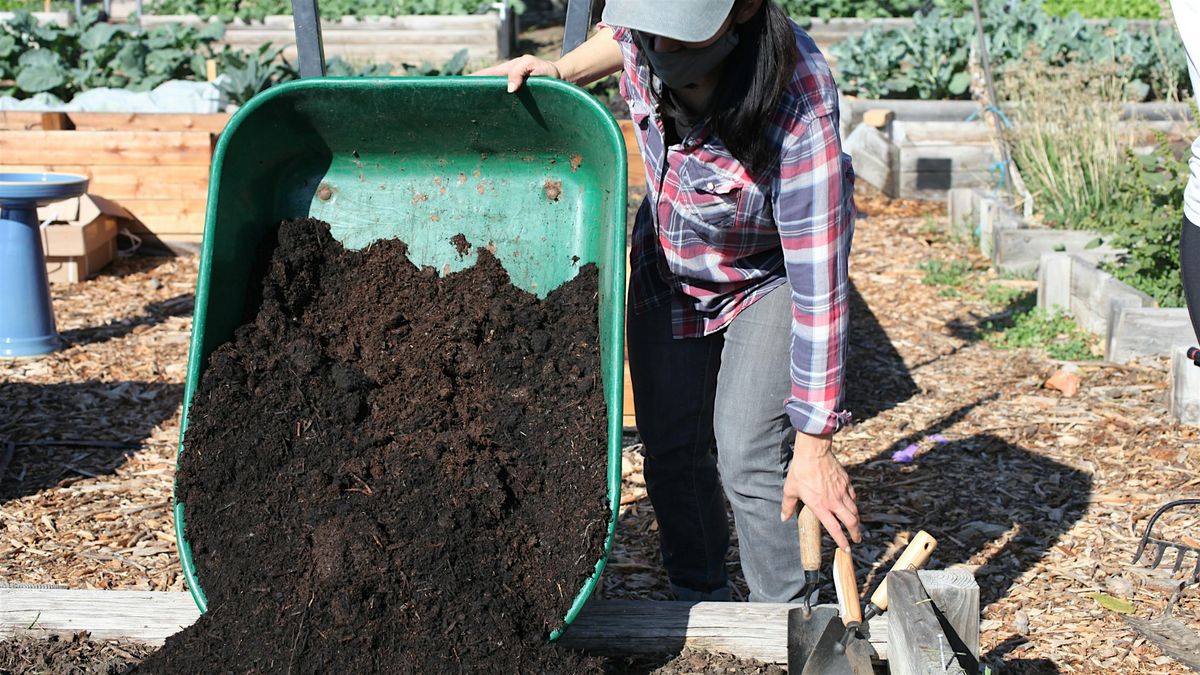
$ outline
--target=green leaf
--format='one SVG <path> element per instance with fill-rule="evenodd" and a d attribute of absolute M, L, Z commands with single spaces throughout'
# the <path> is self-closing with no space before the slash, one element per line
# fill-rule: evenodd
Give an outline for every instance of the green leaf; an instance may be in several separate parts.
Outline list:
<path fill-rule="evenodd" d="M 468 57 L 468 50 L 464 48 L 455 53 L 452 57 L 441 70 L 441 75 L 461 75 L 467 63 Z"/>
<path fill-rule="evenodd" d="M 61 68 L 56 65 L 30 65 L 22 68 L 17 74 L 16 81 L 18 88 L 29 93 L 35 93 L 49 91 L 63 85 L 65 81 L 64 74 Z"/>
<path fill-rule="evenodd" d="M 1095 601 L 1103 607 L 1111 611 L 1122 614 L 1132 614 L 1135 608 L 1132 602 L 1101 593 L 1094 593 L 1090 595 Z"/>
<path fill-rule="evenodd" d="M 1066 250 L 1066 248 L 1065 244 L 1059 243 L 1054 245 L 1053 250 L 1053 251 L 1058 252 L 1062 252 Z"/>
<path fill-rule="evenodd" d="M 124 45 L 118 53 L 115 59 L 117 67 L 126 74 L 131 76 L 144 74 L 145 70 L 145 62 L 146 48 L 141 43 L 131 42 Z"/>
<path fill-rule="evenodd" d="M 0 34 L 0 59 L 9 57 L 16 50 L 16 40 L 12 35 Z"/>
<path fill-rule="evenodd" d="M 61 61 L 60 57 L 53 51 L 39 48 L 30 50 L 25 52 L 19 57 L 18 64 L 23 67 L 42 66 L 56 66 L 60 65 Z"/>
<path fill-rule="evenodd" d="M 1089 250 L 1094 249 L 1100 247 L 1103 243 L 1103 237 L 1096 237 L 1085 244 L 1085 250 Z"/>
<path fill-rule="evenodd" d="M 79 41 L 80 46 L 87 50 L 92 51 L 99 49 L 111 41 L 116 34 L 120 31 L 118 27 L 105 23 L 99 23 L 90 27 L 82 36 Z"/>
<path fill-rule="evenodd" d="M 968 90 L 970 83 L 970 74 L 966 71 L 959 71 L 953 75 L 948 85 L 948 91 L 956 96 L 963 94 Z"/>
<path fill-rule="evenodd" d="M 217 41 L 223 38 L 226 31 L 224 22 L 218 21 L 212 21 L 204 25 L 199 31 L 197 35 L 202 41 Z"/>

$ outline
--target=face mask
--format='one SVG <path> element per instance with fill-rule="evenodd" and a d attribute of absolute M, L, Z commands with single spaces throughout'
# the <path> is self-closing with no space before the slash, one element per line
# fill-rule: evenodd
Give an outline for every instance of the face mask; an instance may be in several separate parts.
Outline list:
<path fill-rule="evenodd" d="M 649 62 L 652 71 L 668 88 L 681 89 L 697 83 L 719 66 L 738 44 L 738 38 L 735 32 L 730 30 L 710 45 L 700 48 L 686 48 L 672 53 L 656 52 L 653 48 L 653 36 L 639 35 L 639 43 Z"/>

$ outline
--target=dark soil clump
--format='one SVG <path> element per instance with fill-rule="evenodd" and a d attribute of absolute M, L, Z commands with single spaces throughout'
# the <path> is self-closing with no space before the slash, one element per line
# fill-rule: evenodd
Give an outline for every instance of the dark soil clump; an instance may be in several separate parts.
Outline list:
<path fill-rule="evenodd" d="M 443 673 L 581 672 L 600 669 L 600 662 L 547 646 L 546 635 L 557 626 L 601 553 L 607 526 L 605 405 L 600 373 L 596 310 L 598 279 L 594 265 L 541 301 L 513 286 L 497 258 L 480 248 L 476 266 L 445 277 L 410 263 L 402 241 L 380 241 L 361 251 L 345 251 L 318 220 L 284 222 L 263 283 L 258 314 L 212 355 L 192 404 L 176 494 L 186 506 L 186 528 L 210 610 L 143 663 L 144 672 Z"/>
<path fill-rule="evenodd" d="M 78 633 L 70 637 L 63 637 L 58 635 L 13 637 L 0 641 L 0 674 L 9 675 L 37 674 L 46 675 L 107 675 L 125 672 L 129 666 L 137 663 L 148 654 L 154 651 L 154 647 L 140 643 L 90 640 L 88 633 Z"/>

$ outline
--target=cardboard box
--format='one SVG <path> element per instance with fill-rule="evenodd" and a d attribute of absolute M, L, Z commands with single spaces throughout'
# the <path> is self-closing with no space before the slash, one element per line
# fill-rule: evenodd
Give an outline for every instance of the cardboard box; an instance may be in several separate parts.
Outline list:
<path fill-rule="evenodd" d="M 43 245 L 46 257 L 47 271 L 51 282 L 78 283 L 96 274 L 114 258 L 116 253 L 115 239 L 122 220 L 133 221 L 133 217 L 118 203 L 89 194 L 80 197 L 53 203 L 37 210 L 40 222 L 53 221 L 42 229 Z"/>
<path fill-rule="evenodd" d="M 49 281 L 53 283 L 78 283 L 92 277 L 111 262 L 116 254 L 116 243 L 115 238 L 109 240 L 80 256 L 47 256 L 46 263 Z"/>

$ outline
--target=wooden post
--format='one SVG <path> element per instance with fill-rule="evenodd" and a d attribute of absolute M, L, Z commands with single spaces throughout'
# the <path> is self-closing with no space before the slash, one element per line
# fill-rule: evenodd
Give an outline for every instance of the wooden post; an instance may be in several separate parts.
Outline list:
<path fill-rule="evenodd" d="M 41 115 L 41 125 L 43 130 L 48 131 L 52 131 L 75 130 L 75 125 L 66 112 L 43 112 Z"/>
<path fill-rule="evenodd" d="M 939 674 L 962 675 L 976 672 L 979 636 L 978 587 L 969 573 L 962 571 L 919 574 L 911 571 L 894 571 L 887 576 L 890 600 L 888 628 L 888 662 L 890 672 L 897 675 L 922 675 Z M 927 580 L 934 590 L 928 591 L 922 580 Z"/>

